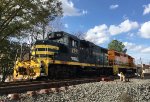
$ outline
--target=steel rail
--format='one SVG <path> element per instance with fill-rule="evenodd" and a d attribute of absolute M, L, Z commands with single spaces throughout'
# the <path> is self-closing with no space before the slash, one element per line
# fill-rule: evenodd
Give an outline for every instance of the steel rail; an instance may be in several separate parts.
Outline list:
<path fill-rule="evenodd" d="M 35 82 L 26 83 L 22 84 L 24 83 L 16 84 L 9 85 L 3 86 L 5 85 L 0 86 L 0 95 L 6 94 L 17 93 L 23 93 L 29 91 L 34 91 L 42 89 L 57 88 L 67 86 L 80 84 L 94 82 L 98 81 L 97 78 L 92 79 L 94 78 L 89 79 L 89 78 L 87 79 L 83 78 L 85 79 L 81 78 L 83 79 L 75 79 L 65 80 L 59 81 L 61 80 L 53 81 L 41 81 L 37 82 L 33 83 Z"/>

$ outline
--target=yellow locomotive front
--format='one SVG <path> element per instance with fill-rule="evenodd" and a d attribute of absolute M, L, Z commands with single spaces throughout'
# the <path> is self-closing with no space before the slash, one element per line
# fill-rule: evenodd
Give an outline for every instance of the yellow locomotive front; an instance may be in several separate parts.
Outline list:
<path fill-rule="evenodd" d="M 13 73 L 14 80 L 23 80 L 34 79 L 40 76 L 40 63 L 37 62 L 33 60 L 23 61 L 22 61 L 18 59 L 16 62 L 14 69 L 14 75 Z"/>
<path fill-rule="evenodd" d="M 59 47 L 52 45 L 48 43 L 47 44 L 47 40 L 40 40 L 42 41 L 37 41 L 33 47 L 32 45 L 31 55 L 28 60 L 22 60 L 18 59 L 15 64 L 13 78 L 14 76 L 14 80 L 23 80 L 36 79 L 40 77 L 47 77 L 48 75 L 48 65 L 51 63 L 53 63 L 53 57 L 55 53 L 59 50 Z"/>

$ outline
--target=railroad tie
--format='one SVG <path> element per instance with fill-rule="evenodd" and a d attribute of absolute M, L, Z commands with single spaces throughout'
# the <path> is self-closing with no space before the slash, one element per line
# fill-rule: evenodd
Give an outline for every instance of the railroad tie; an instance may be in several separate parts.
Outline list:
<path fill-rule="evenodd" d="M 38 94 L 34 91 L 27 91 L 27 95 L 31 97 L 36 96 Z"/>
<path fill-rule="evenodd" d="M 19 94 L 18 93 L 14 93 L 12 94 L 8 94 L 7 98 L 10 100 L 19 100 L 20 98 Z"/>

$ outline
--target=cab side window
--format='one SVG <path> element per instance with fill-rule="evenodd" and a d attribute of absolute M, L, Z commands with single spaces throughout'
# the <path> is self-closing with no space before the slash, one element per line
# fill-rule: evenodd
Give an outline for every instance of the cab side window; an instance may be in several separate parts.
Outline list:
<path fill-rule="evenodd" d="M 75 40 L 71 38 L 70 39 L 70 43 L 71 47 L 78 47 L 78 42 Z"/>

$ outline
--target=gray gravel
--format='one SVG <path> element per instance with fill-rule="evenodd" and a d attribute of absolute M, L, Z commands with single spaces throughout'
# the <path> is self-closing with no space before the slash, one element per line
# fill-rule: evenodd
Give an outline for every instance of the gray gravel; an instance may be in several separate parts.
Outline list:
<path fill-rule="evenodd" d="M 118 80 L 113 81 L 109 82 L 102 82 L 90 83 L 86 84 L 76 85 L 76 87 L 69 88 L 68 90 L 62 92 L 56 93 L 58 92 L 47 94 L 38 95 L 34 97 L 24 97 L 17 101 L 20 102 L 150 102 L 150 79 L 131 79 L 131 81 L 129 82 L 121 82 Z M 9 102 L 10 100 L 7 99 L 6 96 L 0 96 L 0 99 L 3 99 L 7 101 L 5 102 Z M 16 99 L 15 101 L 11 101 L 12 102 L 16 102 Z M 24 95 L 26 94 L 21 94 Z"/>

